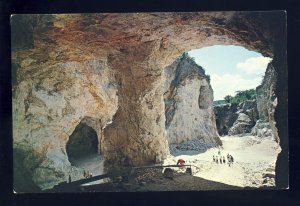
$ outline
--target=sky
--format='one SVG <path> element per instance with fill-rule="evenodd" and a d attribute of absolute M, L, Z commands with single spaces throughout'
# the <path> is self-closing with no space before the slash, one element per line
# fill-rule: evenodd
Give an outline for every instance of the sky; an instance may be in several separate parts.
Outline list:
<path fill-rule="evenodd" d="M 188 56 L 194 57 L 197 64 L 201 66 L 205 69 L 206 74 L 210 75 L 211 81 L 211 85 L 214 91 L 214 100 L 222 100 L 226 95 L 230 95 L 234 96 L 236 91 L 240 90 L 253 89 L 260 85 L 268 63 L 272 60 L 270 59 L 272 58 L 264 57 L 259 53 L 245 49 L 244 47 L 236 46 L 227 46 L 215 45 L 217 46 L 212 46 L 190 51 Z"/>

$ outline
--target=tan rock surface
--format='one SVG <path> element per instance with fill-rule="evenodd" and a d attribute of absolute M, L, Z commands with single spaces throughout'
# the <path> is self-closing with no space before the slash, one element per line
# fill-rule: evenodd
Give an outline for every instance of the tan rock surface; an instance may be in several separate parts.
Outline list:
<path fill-rule="evenodd" d="M 275 94 L 275 90 L 277 82 L 277 73 L 274 69 L 274 67 L 270 64 L 269 64 L 266 71 L 261 85 L 256 88 L 257 98 L 257 107 L 259 115 L 259 121 L 257 121 L 255 126 L 252 130 L 252 133 L 260 137 L 265 137 L 272 136 L 272 138 L 278 142 L 280 141 L 277 129 L 275 125 L 276 125 L 275 117 L 274 117 L 276 106 L 277 108 L 277 98 Z"/>
<path fill-rule="evenodd" d="M 27 156 L 24 162 L 15 164 L 21 164 L 30 171 L 34 182 L 42 188 L 47 188 L 58 182 L 67 180 L 66 175 L 71 174 L 73 180 L 82 176 L 82 171 L 76 171 L 79 170 L 70 166 L 66 151 L 66 144 L 70 135 L 81 121 L 86 122 L 90 118 L 101 120 L 104 125 L 111 120 L 117 109 L 117 104 L 116 87 L 111 85 L 114 85 L 114 80 L 108 68 L 103 66 L 101 61 L 92 60 L 83 64 L 76 62 L 59 63 L 51 67 L 45 67 L 39 70 L 33 71 L 35 68 L 19 68 L 19 75 L 25 77 L 27 75 L 32 77 L 23 80 L 16 86 L 13 101 L 13 123 L 14 149 L 20 149 L 26 153 L 32 150 L 32 155 Z M 101 126 L 89 122 L 87 123 L 97 131 L 99 137 Z"/>
<path fill-rule="evenodd" d="M 169 144 L 176 144 L 186 142 L 190 140 L 202 140 L 204 147 L 208 147 L 217 146 L 222 144 L 217 133 L 216 123 L 212 105 L 213 99 L 213 91 L 209 82 L 209 77 L 205 75 L 204 69 L 184 54 L 171 65 L 165 69 L 165 88 L 166 92 L 164 93 L 166 113 L 166 135 Z"/>

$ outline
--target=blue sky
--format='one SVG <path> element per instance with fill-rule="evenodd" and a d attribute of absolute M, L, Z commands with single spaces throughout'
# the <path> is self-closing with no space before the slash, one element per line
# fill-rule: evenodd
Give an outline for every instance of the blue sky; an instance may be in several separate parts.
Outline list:
<path fill-rule="evenodd" d="M 223 99 L 224 96 L 228 95 L 234 95 L 236 90 L 241 90 L 250 89 L 254 88 L 259 85 L 265 72 L 268 63 L 271 59 L 263 56 L 259 53 L 251 51 L 239 46 L 227 46 L 215 45 L 217 46 L 212 46 L 190 51 L 189 54 L 190 56 L 195 58 L 196 63 L 204 68 L 207 74 L 211 75 L 211 84 L 213 88 L 214 92 L 214 100 L 218 100 Z"/>

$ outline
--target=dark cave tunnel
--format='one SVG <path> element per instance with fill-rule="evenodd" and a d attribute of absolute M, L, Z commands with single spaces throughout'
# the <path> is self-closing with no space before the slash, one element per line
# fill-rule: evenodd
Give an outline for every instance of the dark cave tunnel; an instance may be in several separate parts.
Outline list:
<path fill-rule="evenodd" d="M 73 133 L 70 136 L 68 141 L 66 145 L 66 149 L 70 163 L 73 165 L 75 161 L 82 158 L 87 157 L 94 154 L 98 154 L 98 139 L 96 131 L 91 127 L 84 123 L 80 123 L 75 129 Z"/>

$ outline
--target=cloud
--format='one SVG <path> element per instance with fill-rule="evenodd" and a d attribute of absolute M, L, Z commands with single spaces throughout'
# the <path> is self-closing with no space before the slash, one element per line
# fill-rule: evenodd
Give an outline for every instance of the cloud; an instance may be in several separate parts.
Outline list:
<path fill-rule="evenodd" d="M 246 59 L 244 62 L 240 62 L 236 64 L 236 68 L 239 70 L 244 71 L 247 73 L 245 74 L 254 75 L 259 75 L 264 74 L 265 71 L 268 64 L 272 59 L 268 57 L 254 57 Z"/>
<path fill-rule="evenodd" d="M 258 77 L 254 79 L 250 80 L 249 79 L 245 79 L 240 75 L 236 74 L 236 75 L 227 74 L 223 75 L 213 74 L 211 76 L 211 84 L 214 91 L 214 100 L 219 100 L 223 99 L 226 95 L 230 95 L 234 96 L 235 95 L 235 91 L 241 90 L 252 89 L 257 87 L 261 83 L 262 77 Z"/>

